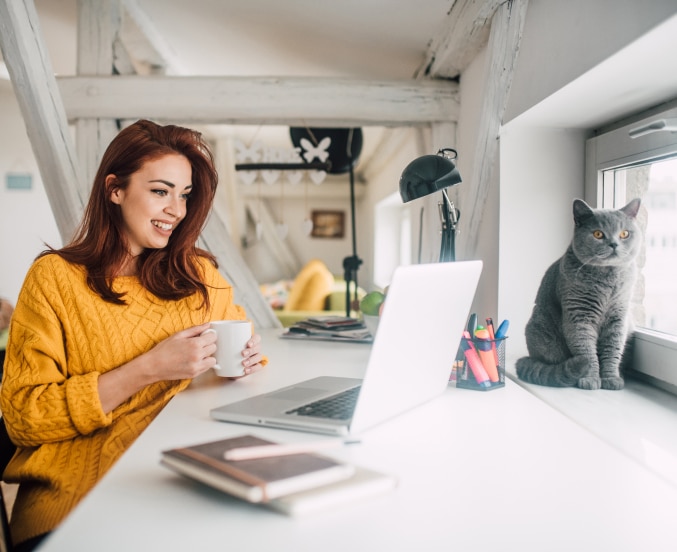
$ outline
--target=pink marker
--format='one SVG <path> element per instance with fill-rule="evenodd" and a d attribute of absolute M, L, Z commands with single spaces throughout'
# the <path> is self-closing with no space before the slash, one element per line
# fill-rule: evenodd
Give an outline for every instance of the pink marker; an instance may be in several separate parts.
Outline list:
<path fill-rule="evenodd" d="M 492 342 L 488 330 L 482 326 L 478 326 L 475 332 L 475 342 L 477 345 L 477 351 L 480 359 L 492 382 L 499 382 L 499 376 L 494 355 L 492 351 Z"/>
<path fill-rule="evenodd" d="M 465 358 L 473 373 L 477 382 L 480 386 L 487 387 L 491 385 L 488 375 L 473 345 L 468 331 L 464 331 L 461 341 L 461 347 L 463 350 Z"/>

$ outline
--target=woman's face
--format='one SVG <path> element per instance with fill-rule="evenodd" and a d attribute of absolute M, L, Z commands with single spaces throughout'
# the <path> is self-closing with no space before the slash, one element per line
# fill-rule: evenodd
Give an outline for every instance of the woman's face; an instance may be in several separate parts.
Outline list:
<path fill-rule="evenodd" d="M 192 168 L 187 158 L 178 154 L 170 154 L 144 163 L 140 170 L 132 174 L 128 186 L 124 189 L 114 187 L 110 197 L 112 202 L 120 206 L 123 220 L 123 230 L 129 245 L 131 256 L 139 256 L 146 248 L 158 249 L 166 247 L 172 232 L 186 215 L 186 206 L 188 197 L 192 189 Z M 107 183 L 115 181 L 115 175 L 108 175 L 106 179 L 113 179 Z"/>

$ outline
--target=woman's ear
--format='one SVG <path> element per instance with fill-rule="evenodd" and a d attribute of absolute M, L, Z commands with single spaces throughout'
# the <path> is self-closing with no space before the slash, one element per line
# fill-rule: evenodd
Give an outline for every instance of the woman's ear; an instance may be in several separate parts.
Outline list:
<path fill-rule="evenodd" d="M 108 191 L 110 200 L 114 203 L 120 205 L 121 203 L 121 189 L 116 184 L 116 176 L 112 174 L 108 174 L 105 179 L 105 186 Z"/>

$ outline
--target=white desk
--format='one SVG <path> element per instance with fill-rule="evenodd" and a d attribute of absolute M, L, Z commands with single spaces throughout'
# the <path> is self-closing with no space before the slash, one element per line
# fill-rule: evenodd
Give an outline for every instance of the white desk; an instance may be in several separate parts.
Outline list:
<path fill-rule="evenodd" d="M 400 484 L 396 491 L 367 501 L 303 519 L 294 519 L 240 501 L 177 476 L 159 464 L 160 450 L 249 432 L 284 442 L 324 437 L 279 430 L 270 430 L 213 421 L 208 414 L 210 408 L 320 374 L 359 376 L 368 355 L 369 345 L 279 340 L 276 332 L 262 332 L 270 364 L 266 370 L 237 382 L 224 383 L 214 376 L 206 376 L 174 399 L 92 492 L 39 550 L 44 551 L 222 551 L 319 550 L 323 552 L 448 551 L 655 551 L 677 549 L 677 535 L 672 528 L 677 510 L 677 489 L 630 458 L 611 447 L 510 380 L 505 388 L 486 393 L 450 388 L 440 398 L 365 433 L 361 443 L 332 452 L 336 457 L 399 476 Z"/>

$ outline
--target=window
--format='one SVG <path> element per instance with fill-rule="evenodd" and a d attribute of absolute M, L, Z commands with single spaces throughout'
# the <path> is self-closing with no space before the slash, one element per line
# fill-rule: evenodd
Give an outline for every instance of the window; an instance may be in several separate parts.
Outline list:
<path fill-rule="evenodd" d="M 671 108 L 603 133 L 588 141 L 586 156 L 586 190 L 588 199 L 595 198 L 598 206 L 609 208 L 621 207 L 634 197 L 641 197 L 643 207 L 639 217 L 645 234 L 644 250 L 639 260 L 639 276 L 633 301 L 633 320 L 635 324 L 633 368 L 638 372 L 652 378 L 656 383 L 673 391 L 677 390 L 677 286 L 674 281 L 677 270 L 677 131 L 672 122 L 677 120 L 677 108 Z"/>
<path fill-rule="evenodd" d="M 411 224 L 410 209 L 402 203 L 399 193 L 395 193 L 378 202 L 375 208 L 374 227 L 374 243 L 378 243 L 374 256 L 374 269 L 373 278 L 375 286 L 382 288 L 390 284 L 392 273 L 397 266 L 411 264 Z"/>

